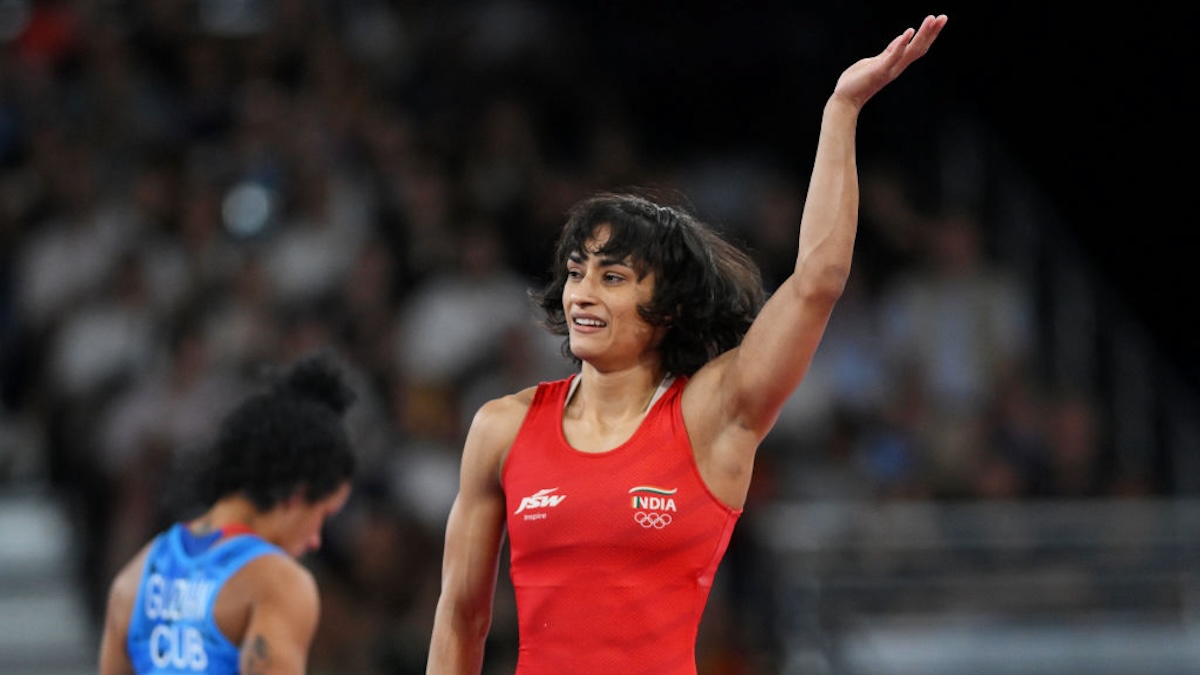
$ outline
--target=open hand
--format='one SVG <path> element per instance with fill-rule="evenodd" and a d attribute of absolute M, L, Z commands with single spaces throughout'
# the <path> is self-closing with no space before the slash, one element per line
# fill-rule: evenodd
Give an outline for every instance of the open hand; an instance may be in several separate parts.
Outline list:
<path fill-rule="evenodd" d="M 898 36 L 879 54 L 860 60 L 845 70 L 838 79 L 833 96 L 847 101 L 859 108 L 875 94 L 894 79 L 912 63 L 925 54 L 948 20 L 945 14 L 936 16 L 929 15 L 923 21 L 919 29 L 908 28 Z"/>

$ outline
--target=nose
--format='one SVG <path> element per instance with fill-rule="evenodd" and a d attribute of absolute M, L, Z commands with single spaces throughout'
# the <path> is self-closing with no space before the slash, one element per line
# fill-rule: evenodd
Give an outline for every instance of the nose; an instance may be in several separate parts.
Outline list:
<path fill-rule="evenodd" d="M 584 305 L 589 304 L 593 301 L 593 292 L 594 288 L 593 275 L 586 274 L 579 278 L 568 282 L 566 289 L 568 295 L 568 299 L 574 304 Z"/>

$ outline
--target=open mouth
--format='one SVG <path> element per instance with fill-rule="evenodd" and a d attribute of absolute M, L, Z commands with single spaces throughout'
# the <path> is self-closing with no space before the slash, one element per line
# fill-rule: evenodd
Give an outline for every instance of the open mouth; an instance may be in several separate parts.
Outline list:
<path fill-rule="evenodd" d="M 574 317 L 572 320 L 573 324 L 577 326 L 584 327 L 601 328 L 606 326 L 607 324 L 601 320 L 589 317 Z"/>

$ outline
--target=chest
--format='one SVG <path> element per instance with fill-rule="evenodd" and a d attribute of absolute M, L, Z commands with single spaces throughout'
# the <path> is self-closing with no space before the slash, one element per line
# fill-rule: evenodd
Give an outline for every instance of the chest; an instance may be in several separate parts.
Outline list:
<path fill-rule="evenodd" d="M 537 560 L 548 566 L 580 561 L 621 560 L 621 565 L 634 565 L 644 556 L 676 554 L 719 531 L 727 511 L 716 503 L 699 478 L 686 437 L 641 431 L 608 453 L 586 453 L 553 439 L 516 443 L 510 456 L 505 478 L 507 521 L 514 561 Z"/>
<path fill-rule="evenodd" d="M 641 426 L 641 417 L 618 424 L 598 424 L 579 419 L 565 418 L 562 421 L 562 430 L 564 438 L 569 447 L 586 454 L 595 454 L 606 453 L 620 447 L 630 441 Z"/>

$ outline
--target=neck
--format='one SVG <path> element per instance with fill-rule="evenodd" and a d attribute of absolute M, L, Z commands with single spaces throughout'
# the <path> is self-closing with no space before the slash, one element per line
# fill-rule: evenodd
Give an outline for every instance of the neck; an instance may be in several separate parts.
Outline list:
<path fill-rule="evenodd" d="M 567 407 L 579 414 L 586 412 L 608 419 L 619 419 L 623 417 L 639 417 L 647 412 L 668 380 L 668 375 L 660 369 L 642 369 L 604 373 L 586 365 L 576 378 L 566 403 Z"/>
<path fill-rule="evenodd" d="M 189 527 L 198 534 L 206 533 L 218 530 L 231 529 L 249 530 L 262 534 L 267 525 L 265 515 L 256 508 L 253 503 L 243 497 L 237 496 L 232 496 L 221 499 L 217 502 L 205 513 L 189 523 Z"/>

